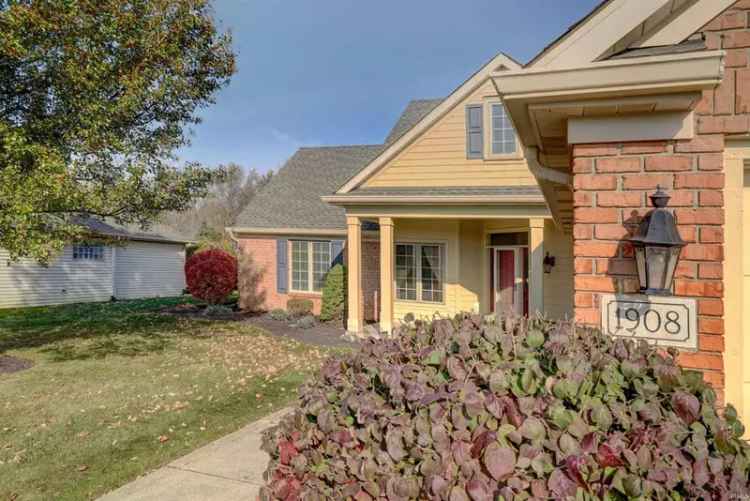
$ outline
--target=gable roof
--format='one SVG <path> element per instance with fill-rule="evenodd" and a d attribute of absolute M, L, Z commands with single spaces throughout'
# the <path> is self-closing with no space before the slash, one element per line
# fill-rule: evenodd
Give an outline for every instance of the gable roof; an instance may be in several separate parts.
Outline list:
<path fill-rule="evenodd" d="M 525 68 L 533 65 L 541 58 L 567 38 L 576 30 L 583 25 L 604 8 L 604 7 L 613 0 L 603 0 L 584 16 L 567 28 L 563 33 L 546 45 L 543 49 L 524 65 Z"/>
<path fill-rule="evenodd" d="M 680 46 L 703 26 L 738 0 L 652 0 L 638 2 L 633 0 L 604 0 L 585 16 L 569 28 L 524 66 L 529 67 L 556 69 L 567 68 L 602 60 L 630 49 L 640 49 L 673 46 Z"/>
<path fill-rule="evenodd" d="M 337 193 L 342 194 L 347 193 L 357 187 L 381 168 L 398 153 L 452 109 L 466 97 L 489 79 L 491 74 L 502 69 L 515 70 L 520 70 L 521 66 L 518 62 L 503 53 L 498 53 L 458 87 L 447 97 L 438 103 L 407 130 L 391 142 L 387 142 L 381 152 L 376 156 L 366 166 L 340 186 Z"/>
<path fill-rule="evenodd" d="M 239 216 L 236 226 L 238 230 L 255 228 L 268 229 L 346 229 L 345 210 L 322 202 L 320 197 L 332 193 L 349 178 L 356 173 L 382 150 L 383 145 L 355 145 L 306 148 L 300 148 L 273 177 L 269 184 L 260 191 Z"/>
<path fill-rule="evenodd" d="M 439 98 L 435 99 L 423 99 L 413 100 L 409 102 L 396 123 L 386 138 L 385 143 L 387 145 L 393 143 L 420 121 L 444 100 L 444 98 Z"/>

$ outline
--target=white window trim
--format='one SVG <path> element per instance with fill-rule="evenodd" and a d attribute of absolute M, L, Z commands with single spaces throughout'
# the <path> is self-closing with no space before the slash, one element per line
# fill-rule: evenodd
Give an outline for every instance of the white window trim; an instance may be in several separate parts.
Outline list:
<path fill-rule="evenodd" d="M 518 132 L 514 129 L 516 144 L 516 153 L 504 154 L 493 153 L 492 148 L 493 133 L 492 122 L 492 104 L 501 104 L 505 106 L 504 102 L 499 98 L 486 98 L 483 104 L 483 112 L 484 160 L 520 160 L 524 158 L 522 151 L 522 146 L 519 137 Z"/>
<path fill-rule="evenodd" d="M 72 248 L 72 259 L 75 261 L 94 261 L 96 262 L 105 260 L 105 247 L 103 244 L 89 243 L 83 244 L 74 244 Z M 80 249 L 83 248 L 91 248 L 91 257 L 87 256 L 81 254 Z M 98 256 L 94 255 L 98 253 Z M 96 251 L 98 248 L 99 252 Z"/>
<path fill-rule="evenodd" d="M 333 258 L 332 241 L 320 240 L 290 239 L 290 244 L 288 247 L 288 275 L 289 291 L 293 293 L 315 295 L 322 295 L 322 288 L 319 292 L 314 290 L 314 243 L 327 243 L 329 248 L 329 262 L 328 266 L 329 272 L 331 267 L 330 262 Z M 294 254 L 293 249 L 294 242 L 303 242 L 307 243 L 307 249 L 308 261 L 307 265 L 308 285 L 308 290 L 294 289 L 294 262 L 293 258 Z"/>
<path fill-rule="evenodd" d="M 394 301 L 404 303 L 434 305 L 446 305 L 446 288 L 447 252 L 447 246 L 445 242 L 410 241 L 395 241 L 394 246 L 393 275 L 394 279 L 393 285 L 394 289 Z M 421 246 L 436 246 L 440 248 L 441 256 L 440 270 L 441 274 L 441 279 L 442 301 L 430 301 L 422 299 L 421 260 Z M 417 299 L 413 300 L 407 299 L 402 299 L 398 297 L 398 289 L 396 279 L 396 262 L 395 253 L 397 245 L 410 245 L 415 247 L 416 275 L 416 295 Z"/>

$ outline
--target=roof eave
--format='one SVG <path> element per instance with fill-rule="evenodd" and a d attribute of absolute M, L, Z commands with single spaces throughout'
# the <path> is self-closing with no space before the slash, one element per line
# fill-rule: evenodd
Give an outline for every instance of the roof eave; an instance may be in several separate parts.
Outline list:
<path fill-rule="evenodd" d="M 526 146 L 541 146 L 529 113 L 529 105 L 551 102 L 572 102 L 585 99 L 627 98 L 631 96 L 662 95 L 690 92 L 698 92 L 716 87 L 722 80 L 724 71 L 724 50 L 615 60 L 592 63 L 578 68 L 492 73 L 493 82 L 505 102 L 515 127 Z"/>
<path fill-rule="evenodd" d="M 402 195 L 396 196 L 350 195 L 331 195 L 320 197 L 323 201 L 333 205 L 345 207 L 352 205 L 421 205 L 425 204 L 438 205 L 474 205 L 478 204 L 489 205 L 545 205 L 545 199 L 540 196 L 514 196 L 510 197 L 504 196 L 406 196 Z"/>

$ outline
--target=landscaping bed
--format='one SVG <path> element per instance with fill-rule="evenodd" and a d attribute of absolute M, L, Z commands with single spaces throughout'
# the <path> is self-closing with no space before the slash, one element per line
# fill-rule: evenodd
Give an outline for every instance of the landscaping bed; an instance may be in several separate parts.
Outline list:
<path fill-rule="evenodd" d="M 296 388 L 318 367 L 329 350 L 299 343 L 293 339 L 268 335 L 262 328 L 249 322 L 216 321 L 163 313 L 165 309 L 183 308 L 192 301 L 186 297 L 0 311 L 0 357 L 10 357 L 33 365 L 25 370 L 0 375 L 0 499 L 36 500 L 92 499 L 142 474 L 288 404 L 296 395 Z"/>

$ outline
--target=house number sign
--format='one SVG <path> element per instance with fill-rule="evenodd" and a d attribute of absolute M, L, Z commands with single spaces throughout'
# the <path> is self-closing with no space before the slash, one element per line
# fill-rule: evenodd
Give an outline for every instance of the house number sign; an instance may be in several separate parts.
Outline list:
<path fill-rule="evenodd" d="M 670 346 L 686 349 L 698 349 L 696 301 L 693 299 L 670 296 L 642 295 L 624 295 L 606 294 L 601 296 L 602 328 L 603 332 L 611 336 L 642 340 L 661 346 Z"/>

